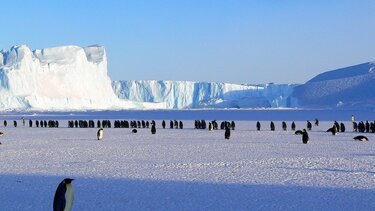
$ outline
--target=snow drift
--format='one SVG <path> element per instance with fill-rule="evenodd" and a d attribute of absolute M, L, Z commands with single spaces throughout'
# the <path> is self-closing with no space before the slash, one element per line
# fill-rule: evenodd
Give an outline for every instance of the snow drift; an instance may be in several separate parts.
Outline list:
<path fill-rule="evenodd" d="M 292 98 L 296 100 L 298 105 L 302 107 L 315 108 L 331 108 L 354 109 L 375 109 L 375 93 L 371 90 L 375 89 L 375 62 L 370 62 L 326 72 L 318 75 L 306 83 L 295 88 L 291 96 Z"/>
<path fill-rule="evenodd" d="M 151 108 L 164 108 L 164 104 L 153 104 L 133 102 L 119 99 L 115 95 L 111 86 L 111 81 L 107 74 L 107 61 L 105 47 L 95 45 L 84 48 L 76 46 L 66 46 L 49 48 L 32 51 L 25 45 L 13 46 L 9 51 L 4 50 L 0 51 L 0 110 L 23 110 L 27 109 L 38 110 L 74 110 L 97 109 Z"/>
<path fill-rule="evenodd" d="M 237 108 L 282 107 L 291 106 L 288 97 L 296 85 L 291 84 L 277 85 L 272 83 L 263 85 L 243 85 L 224 83 L 196 82 L 190 81 L 166 81 L 144 80 L 136 81 L 132 80 L 126 81 L 116 81 L 112 82 L 113 89 L 119 98 L 130 100 L 150 102 L 165 102 L 168 108 L 175 108 L 179 109 L 184 108 Z"/>

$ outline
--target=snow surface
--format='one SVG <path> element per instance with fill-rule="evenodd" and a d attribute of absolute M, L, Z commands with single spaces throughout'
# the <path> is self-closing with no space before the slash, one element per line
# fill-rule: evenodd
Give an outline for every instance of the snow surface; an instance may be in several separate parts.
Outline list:
<path fill-rule="evenodd" d="M 125 81 L 113 81 L 112 84 L 114 90 L 118 97 L 123 99 L 148 102 L 165 102 L 167 107 L 180 109 L 185 108 L 255 108 L 286 107 L 292 105 L 288 101 L 288 96 L 292 93 L 293 89 L 296 85 L 292 84 L 282 84 L 278 85 L 274 84 L 254 85 L 244 85 L 224 83 L 184 81 L 166 81 L 144 80 L 127 80 Z"/>
<path fill-rule="evenodd" d="M 17 119 L 19 127 L 15 128 L 9 123 L 7 128 L 0 124 L 1 131 L 5 133 L 0 139 L 0 175 L 0 210 L 51 210 L 53 198 L 56 187 L 63 178 L 69 177 L 74 178 L 75 198 L 72 210 L 375 210 L 375 204 L 375 141 L 375 134 L 366 134 L 371 141 L 361 142 L 351 139 L 358 133 L 346 132 L 333 136 L 324 132 L 332 123 L 334 119 L 323 121 L 309 133 L 311 142 L 306 145 L 302 144 L 301 136 L 293 135 L 293 131 L 281 131 L 281 121 L 275 121 L 276 131 L 269 131 L 269 116 L 262 120 L 262 131 L 255 131 L 255 121 L 236 121 L 236 128 L 232 133 L 230 140 L 225 140 L 223 130 L 211 131 L 193 129 L 194 121 L 184 120 L 184 129 L 161 129 L 161 121 L 157 120 L 157 133 L 153 136 L 148 129 L 139 129 L 137 134 L 131 134 L 130 129 L 105 128 L 103 141 L 96 141 L 96 129 L 76 129 L 66 128 L 67 124 L 63 119 L 83 118 L 84 113 L 66 115 L 50 114 L 36 114 L 29 116 L 15 113 L 9 115 L 3 114 L 2 119 Z M 60 119 L 61 128 L 31 128 L 21 125 L 20 116 L 33 119 Z M 242 119 L 243 113 L 238 113 L 234 110 L 203 111 L 201 117 L 213 116 L 230 117 L 226 120 Z M 104 113 L 86 113 L 86 119 L 118 119 L 125 118 L 131 111 L 123 113 L 119 112 L 109 117 Z M 179 111 L 174 113 L 182 116 L 175 116 L 166 111 L 152 111 L 155 116 L 165 116 L 171 119 L 179 117 L 192 118 L 189 114 L 196 111 Z M 310 111 L 300 111 L 295 116 L 302 121 L 296 121 L 298 130 L 304 128 Z M 132 117 L 148 120 L 150 112 L 137 111 Z M 274 119 L 282 119 L 281 114 L 291 112 L 282 110 L 271 113 Z M 343 112 L 340 119 L 351 119 L 347 112 Z M 373 112 L 364 117 L 375 119 Z M 344 121 L 349 131 L 351 122 Z M 250 119 L 253 111 L 248 113 Z"/>
<path fill-rule="evenodd" d="M 13 46 L 9 51 L 3 50 L 0 53 L 0 110 L 58 110 L 114 109 L 137 108 L 165 108 L 165 104 L 161 103 L 157 104 L 136 102 L 121 100 L 115 95 L 111 86 L 111 81 L 107 73 L 107 61 L 105 47 L 95 45 L 84 48 L 76 46 L 65 46 L 48 48 L 32 51 L 25 45 Z"/>

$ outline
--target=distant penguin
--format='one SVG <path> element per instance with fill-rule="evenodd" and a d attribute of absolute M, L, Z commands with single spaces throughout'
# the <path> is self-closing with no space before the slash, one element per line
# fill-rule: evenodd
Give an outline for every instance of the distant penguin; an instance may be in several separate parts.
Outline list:
<path fill-rule="evenodd" d="M 162 123 L 162 128 L 165 129 L 166 125 L 165 120 L 163 120 Z"/>
<path fill-rule="evenodd" d="M 4 133 L 2 132 L 0 132 L 0 137 L 4 135 Z"/>
<path fill-rule="evenodd" d="M 137 129 L 133 129 L 132 132 L 133 133 L 137 133 Z"/>
<path fill-rule="evenodd" d="M 225 127 L 225 132 L 224 136 L 225 134 L 225 139 L 230 139 L 230 132 L 231 134 L 230 129 L 229 127 Z"/>
<path fill-rule="evenodd" d="M 336 128 L 336 133 L 339 132 L 340 132 L 340 124 L 336 121 L 335 120 L 334 125 Z"/>
<path fill-rule="evenodd" d="M 319 121 L 316 117 L 315 120 L 315 126 L 319 126 Z"/>
<path fill-rule="evenodd" d="M 232 120 L 230 126 L 232 130 L 235 130 L 235 122 L 233 121 Z"/>
<path fill-rule="evenodd" d="M 271 131 L 274 131 L 275 130 L 275 126 L 273 122 L 274 121 L 271 121 L 270 126 Z"/>
<path fill-rule="evenodd" d="M 334 124 L 333 127 L 328 129 L 326 132 L 330 132 L 333 134 L 331 135 L 336 135 L 337 131 L 336 127 Z"/>
<path fill-rule="evenodd" d="M 100 128 L 97 132 L 97 138 L 98 140 L 102 140 L 103 136 L 103 128 Z"/>
<path fill-rule="evenodd" d="M 259 121 L 257 121 L 256 126 L 258 132 L 261 128 L 261 125 Z"/>
<path fill-rule="evenodd" d="M 211 131 L 213 130 L 213 127 L 211 122 L 209 122 L 208 130 Z"/>
<path fill-rule="evenodd" d="M 296 125 L 294 121 L 293 121 L 291 125 L 291 129 L 293 132 L 296 128 Z"/>
<path fill-rule="evenodd" d="M 75 179 L 65 178 L 58 186 L 55 193 L 53 204 L 53 211 L 70 211 L 72 208 L 73 203 L 74 199 L 74 190 L 71 182 Z"/>
<path fill-rule="evenodd" d="M 303 144 L 307 144 L 309 140 L 309 136 L 305 128 L 304 130 L 303 128 L 302 137 Z"/>
<path fill-rule="evenodd" d="M 340 123 L 340 128 L 341 132 L 345 132 L 346 129 L 344 123 Z"/>
<path fill-rule="evenodd" d="M 14 121 L 14 127 L 17 127 L 17 121 Z"/>
<path fill-rule="evenodd" d="M 4 123 L 4 127 L 7 127 L 7 121 L 5 119 L 3 125 Z"/>
<path fill-rule="evenodd" d="M 157 133 L 156 132 L 155 124 L 152 124 L 151 129 L 151 133 L 153 134 Z"/>
<path fill-rule="evenodd" d="M 285 132 L 287 129 L 287 125 L 285 121 L 282 122 L 282 127 Z"/>
<path fill-rule="evenodd" d="M 310 121 L 307 120 L 307 130 L 311 131 L 310 130 L 312 129 L 312 125 Z"/>
<path fill-rule="evenodd" d="M 302 135 L 303 133 L 304 132 L 300 130 L 296 130 L 298 131 L 295 131 L 295 135 Z"/>
<path fill-rule="evenodd" d="M 353 138 L 354 140 L 363 141 L 368 141 L 368 138 L 366 136 L 360 135 L 358 136 L 357 136 Z"/>
<path fill-rule="evenodd" d="M 173 129 L 173 122 L 174 121 L 170 120 L 170 129 Z"/>

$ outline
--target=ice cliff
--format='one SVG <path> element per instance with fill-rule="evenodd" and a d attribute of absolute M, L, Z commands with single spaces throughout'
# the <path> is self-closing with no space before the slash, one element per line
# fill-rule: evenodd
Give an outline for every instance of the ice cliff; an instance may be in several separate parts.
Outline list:
<path fill-rule="evenodd" d="M 84 48 L 76 46 L 67 46 L 39 49 L 32 51 L 25 45 L 13 46 L 9 51 L 5 50 L 0 50 L 0 110 L 75 110 L 98 109 L 152 108 L 165 108 L 164 104 L 154 104 L 134 102 L 119 99 L 114 93 L 111 84 L 111 80 L 108 76 L 107 71 L 107 65 L 106 52 L 104 47 L 95 45 Z"/>
<path fill-rule="evenodd" d="M 272 83 L 263 85 L 243 85 L 224 83 L 195 82 L 189 81 L 169 81 L 139 80 L 137 81 L 131 80 L 125 81 L 113 81 L 112 84 L 114 90 L 118 97 L 123 99 L 148 102 L 165 102 L 167 107 L 180 109 L 185 108 L 255 108 L 286 107 L 291 105 L 288 98 L 292 91 L 294 86 L 293 84 L 277 85 Z"/>

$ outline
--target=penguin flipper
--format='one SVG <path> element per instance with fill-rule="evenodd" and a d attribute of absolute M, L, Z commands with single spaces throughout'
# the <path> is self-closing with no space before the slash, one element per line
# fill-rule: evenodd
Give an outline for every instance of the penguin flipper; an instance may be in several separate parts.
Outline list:
<path fill-rule="evenodd" d="M 65 182 L 61 182 L 56 190 L 53 203 L 53 211 L 64 211 L 66 205 L 66 201 L 65 197 L 66 187 L 64 183 Z"/>

